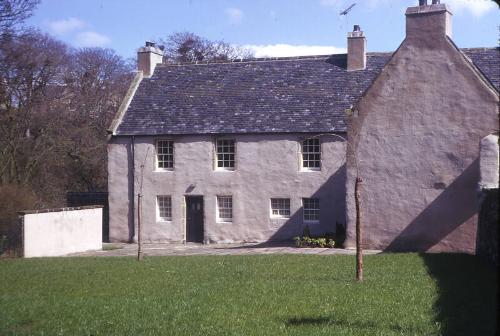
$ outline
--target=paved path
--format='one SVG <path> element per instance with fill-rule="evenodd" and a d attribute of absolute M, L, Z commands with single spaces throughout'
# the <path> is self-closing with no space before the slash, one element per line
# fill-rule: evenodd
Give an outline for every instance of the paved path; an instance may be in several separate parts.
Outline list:
<path fill-rule="evenodd" d="M 342 255 L 351 255 L 355 254 L 355 250 L 351 249 L 327 248 L 299 248 L 293 247 L 289 244 L 264 243 L 258 244 L 254 243 L 234 244 L 199 244 L 189 243 L 187 244 L 143 244 L 143 251 L 145 256 L 175 256 L 198 255 L 245 255 L 268 254 L 291 254 Z M 137 255 L 137 244 L 105 243 L 103 245 L 104 250 L 89 251 L 81 253 L 74 253 L 67 256 L 133 256 Z M 377 250 L 364 250 L 364 254 L 377 254 L 382 251 Z"/>

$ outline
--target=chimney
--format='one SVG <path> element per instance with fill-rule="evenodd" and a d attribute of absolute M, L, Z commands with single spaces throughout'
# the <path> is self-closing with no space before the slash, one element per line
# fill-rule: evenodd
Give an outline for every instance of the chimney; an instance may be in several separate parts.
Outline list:
<path fill-rule="evenodd" d="M 157 64 L 161 64 L 163 60 L 163 51 L 162 47 L 157 47 L 154 42 L 147 41 L 144 47 L 139 48 L 138 53 L 137 59 L 138 69 L 143 72 L 144 77 L 151 77 Z"/>
<path fill-rule="evenodd" d="M 406 13 L 406 38 L 431 39 L 447 36 L 451 38 L 452 31 L 451 28 L 451 13 L 446 5 L 440 3 L 440 0 L 433 0 L 429 5 L 427 0 L 419 0 L 419 6 L 411 7 L 407 8 Z"/>
<path fill-rule="evenodd" d="M 348 40 L 347 63 L 347 70 L 350 71 L 358 70 L 362 70 L 366 68 L 366 38 L 361 30 L 359 25 L 354 25 L 353 31 L 348 33 Z"/>

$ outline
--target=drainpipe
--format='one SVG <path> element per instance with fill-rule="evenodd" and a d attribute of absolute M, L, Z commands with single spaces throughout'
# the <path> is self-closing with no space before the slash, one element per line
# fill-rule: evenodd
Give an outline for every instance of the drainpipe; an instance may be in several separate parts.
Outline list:
<path fill-rule="evenodd" d="M 132 243 L 134 239 L 135 235 L 135 215 L 136 211 L 135 206 L 135 136 L 132 136 L 131 143 L 131 153 L 132 165 L 131 169 L 132 181 L 131 189 L 132 195 L 131 201 L 132 205 L 132 222 L 130 238 L 130 243 Z"/>

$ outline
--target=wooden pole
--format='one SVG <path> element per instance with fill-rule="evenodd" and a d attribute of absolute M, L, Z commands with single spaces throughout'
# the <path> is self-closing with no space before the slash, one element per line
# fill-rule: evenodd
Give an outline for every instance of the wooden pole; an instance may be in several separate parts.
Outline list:
<path fill-rule="evenodd" d="M 137 231 L 138 239 L 138 251 L 137 258 L 139 262 L 143 259 L 142 242 L 142 227 L 141 218 L 142 206 L 141 202 L 143 189 L 143 185 L 144 169 L 146 160 L 149 152 L 149 147 L 146 152 L 146 154 L 144 158 L 144 161 L 140 167 L 141 168 L 140 173 L 140 178 L 139 191 L 137 195 L 137 214 L 138 222 L 137 226 L 138 232 Z"/>
<path fill-rule="evenodd" d="M 142 261 L 143 257 L 142 249 L 141 224 L 141 194 L 139 193 L 137 197 L 137 208 L 138 228 L 138 250 L 137 259 L 138 261 Z"/>
<path fill-rule="evenodd" d="M 360 177 L 356 177 L 355 188 L 355 193 L 356 219 L 356 281 L 363 281 L 363 258 L 362 243 L 361 245 L 362 240 L 361 217 L 360 195 L 359 194 L 360 184 L 362 183 L 362 179 Z"/>

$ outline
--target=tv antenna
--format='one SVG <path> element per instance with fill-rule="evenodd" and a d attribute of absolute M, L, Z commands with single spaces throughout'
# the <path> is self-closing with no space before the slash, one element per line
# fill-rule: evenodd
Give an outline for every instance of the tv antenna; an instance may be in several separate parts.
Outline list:
<path fill-rule="evenodd" d="M 356 4 L 357 3 L 352 3 L 354 4 L 351 4 L 348 8 L 343 11 L 340 12 L 341 17 L 342 15 L 346 15 L 347 17 L 347 15 L 352 9 Z"/>

